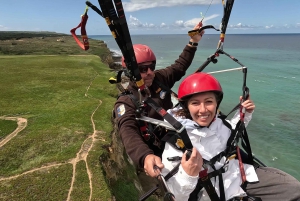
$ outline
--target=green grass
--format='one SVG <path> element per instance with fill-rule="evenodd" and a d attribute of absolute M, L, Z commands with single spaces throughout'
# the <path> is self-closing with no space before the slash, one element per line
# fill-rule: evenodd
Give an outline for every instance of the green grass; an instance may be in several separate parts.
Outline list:
<path fill-rule="evenodd" d="M 6 137 L 6 136 L 15 130 L 17 126 L 16 123 L 17 122 L 5 120 L 0 120 L 0 142 L 1 140 L 2 139 Z"/>
<path fill-rule="evenodd" d="M 90 49 L 86 51 L 81 50 L 70 35 L 47 32 L 0 32 L 0 142 L 18 127 L 17 121 L 3 120 L 7 117 L 21 117 L 27 119 L 27 127 L 0 148 L 0 200 L 8 201 L 15 200 L 68 200 L 73 174 L 73 167 L 71 163 L 77 156 L 81 156 L 76 164 L 75 178 L 69 200 L 90 200 L 109 201 L 138 200 L 139 194 L 134 184 L 137 179 L 134 168 L 127 160 L 121 159 L 127 157 L 123 150 L 120 139 L 114 134 L 111 119 L 111 112 L 117 96 L 117 88 L 113 85 L 109 84 L 108 79 L 115 74 L 111 71 L 120 67 L 113 63 L 110 51 L 102 41 L 90 40 Z M 83 146 L 85 152 L 90 148 L 85 162 L 79 152 Z M 88 176 L 87 169 L 91 174 L 91 184 Z M 96 130 L 94 134 L 93 123 Z M 149 197 L 149 201 L 155 199 Z"/>
<path fill-rule="evenodd" d="M 57 200 L 66 200 L 68 192 L 70 186 L 70 182 L 72 167 L 69 163 L 61 166 L 42 171 L 36 172 L 22 176 L 12 180 L 6 181 L 1 181 L 0 186 L 0 200 L 6 201 L 11 200 L 25 201 L 34 200 L 42 201 Z"/>
<path fill-rule="evenodd" d="M 93 185 L 92 200 L 111 200 L 113 195 L 118 200 L 123 200 L 125 194 L 131 200 L 137 200 L 138 196 L 132 181 L 133 177 L 128 177 L 125 171 L 135 171 L 128 165 L 131 170 L 124 170 L 117 180 L 107 180 L 105 170 L 99 160 L 101 156 L 108 157 L 107 147 L 110 146 L 113 127 L 111 121 L 111 112 L 117 93 L 115 86 L 109 84 L 108 78 L 114 75 L 106 64 L 102 64 L 99 57 L 93 55 L 79 56 L 31 56 L 2 56 L 0 66 L 0 103 L 1 107 L 0 116 L 13 117 L 22 117 L 28 120 L 28 126 L 11 140 L 0 148 L 0 200 L 66 200 L 71 183 L 72 167 L 68 162 L 75 157 L 85 139 L 92 135 L 93 131 L 91 116 L 95 111 L 93 118 L 98 135 L 88 156 L 88 165 L 93 175 L 92 180 Z M 82 160 L 76 167 L 76 180 L 74 184 L 74 189 L 71 194 L 71 200 L 88 200 L 90 191 L 88 178 L 85 165 Z M 18 126 L 15 121 L 0 120 L 1 136 L 6 136 Z M 51 164 L 59 164 L 63 165 L 45 170 L 36 171 L 8 180 L 1 179 L 11 177 Z"/>
<path fill-rule="evenodd" d="M 58 33 L 54 32 L 44 31 L 37 32 L 27 31 L 0 31 L 0 40 L 4 40 L 19 39 L 24 38 L 41 37 L 52 37 L 67 36 L 67 34 Z"/>
<path fill-rule="evenodd" d="M 10 36 L 7 32 L 1 32 L 0 30 L 0 55 L 61 55 L 87 55 L 92 54 L 97 55 L 101 57 L 108 53 L 110 51 L 106 48 L 106 44 L 102 41 L 98 40 L 89 40 L 90 46 L 88 51 L 83 51 L 76 43 L 72 36 L 68 35 L 58 34 L 46 35 L 41 38 L 41 34 L 31 34 L 30 37 L 28 32 L 28 34 L 24 34 L 14 35 Z M 6 38 L 6 40 L 1 40 L 1 39 Z"/>

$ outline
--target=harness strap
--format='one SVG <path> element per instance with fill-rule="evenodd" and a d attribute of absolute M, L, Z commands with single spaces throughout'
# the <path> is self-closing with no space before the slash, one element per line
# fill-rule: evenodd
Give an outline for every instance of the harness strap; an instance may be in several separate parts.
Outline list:
<path fill-rule="evenodd" d="M 200 191 L 202 187 L 204 187 L 208 194 L 211 200 L 216 201 L 225 201 L 225 194 L 223 185 L 222 174 L 226 171 L 223 167 L 217 170 L 215 168 L 214 171 L 209 173 L 207 173 L 207 169 L 205 169 L 199 173 L 199 179 L 197 185 L 195 189 L 191 194 L 189 198 L 189 201 L 196 201 L 197 199 L 198 192 Z M 173 131 L 169 131 L 162 140 L 169 142 L 173 147 L 182 151 L 183 152 L 185 152 L 186 148 L 185 147 L 181 147 L 179 143 L 178 142 L 181 137 L 179 134 Z M 220 199 L 219 196 L 218 196 L 210 179 L 219 176 Z M 181 162 L 179 162 L 165 177 L 166 181 L 177 173 L 179 169 Z M 215 161 L 220 158 L 226 153 L 222 152 L 211 160 Z M 205 165 L 209 165 L 213 167 L 215 162 L 213 163 L 204 159 L 204 161 Z M 170 157 L 172 158 L 167 159 L 173 161 L 177 160 L 181 160 L 181 157 Z"/>
<path fill-rule="evenodd" d="M 153 133 L 149 133 L 147 129 L 148 127 L 148 126 L 147 122 L 140 120 L 138 120 L 138 122 L 141 133 L 142 136 L 145 141 L 149 141 L 151 137 L 154 137 L 150 135 Z M 139 117 L 140 113 L 140 109 L 141 105 L 140 106 L 135 96 L 129 91 L 126 91 L 122 93 L 117 97 L 119 98 L 121 96 L 128 95 L 134 104 L 136 108 L 136 113 Z"/>
<path fill-rule="evenodd" d="M 221 173 L 219 176 L 219 182 L 220 196 L 220 200 L 222 201 L 226 201 L 225 195 L 225 191 L 224 186 L 223 177 Z"/>
<path fill-rule="evenodd" d="M 154 82 L 162 89 L 175 97 L 178 98 L 178 95 L 173 91 L 169 88 L 164 85 L 156 79 L 154 79 Z"/>
<path fill-rule="evenodd" d="M 87 7 L 84 14 L 81 17 L 81 21 L 78 25 L 78 26 L 70 30 L 71 33 L 73 37 L 81 49 L 82 48 L 84 50 L 88 50 L 89 48 L 89 43 L 88 38 L 87 36 L 85 27 L 88 19 L 87 10 L 88 12 L 88 7 Z M 82 42 L 79 40 L 75 32 L 80 26 L 81 28 L 81 32 Z"/>
<path fill-rule="evenodd" d="M 180 164 L 182 163 L 180 162 L 165 176 L 165 179 L 166 181 L 176 174 L 178 172 Z"/>
<path fill-rule="evenodd" d="M 250 143 L 247 132 L 244 122 L 243 122 L 240 120 L 237 124 L 235 129 L 233 130 L 232 131 L 231 135 L 228 140 L 227 143 L 227 147 L 232 150 L 238 143 L 238 141 L 241 137 L 242 141 L 242 145 L 243 149 L 247 152 L 248 158 L 248 163 L 252 165 L 254 164 L 254 161 L 251 148 Z"/>
<path fill-rule="evenodd" d="M 210 178 L 209 174 L 207 173 L 207 169 L 202 170 L 199 174 L 199 178 L 200 177 L 198 181 L 205 189 L 208 195 L 212 201 L 220 201 L 220 199 L 215 190 L 214 186 L 213 186 L 211 181 Z M 189 201 L 191 201 L 190 198 Z"/>
<path fill-rule="evenodd" d="M 242 185 L 246 180 L 246 178 L 245 171 L 241 156 L 239 147 L 238 146 L 236 147 L 238 159 L 240 172 L 241 173 Z"/>
<path fill-rule="evenodd" d="M 200 178 L 196 187 L 194 191 L 191 193 L 189 201 L 196 200 L 197 194 L 202 187 L 206 187 L 205 188 L 211 200 L 221 201 L 225 201 L 225 193 L 223 180 L 222 175 L 225 171 L 224 166 L 218 170 L 215 169 L 213 165 L 223 157 L 230 158 L 230 156 L 238 155 L 240 164 L 243 162 L 240 156 L 239 149 L 236 143 L 235 143 L 239 137 L 245 138 L 247 142 L 245 147 L 250 147 L 250 145 L 245 128 L 241 126 L 243 125 L 241 121 L 239 121 L 235 130 L 234 131 L 229 123 L 225 118 L 225 115 L 219 115 L 219 117 L 223 122 L 231 131 L 231 135 L 227 143 L 227 147 L 224 151 L 213 157 L 210 161 L 204 160 L 204 163 L 213 167 L 214 171 L 208 174 L 206 170 L 199 173 Z M 178 146 L 178 138 L 182 138 L 179 134 L 173 131 L 169 131 L 162 140 L 169 142 L 172 146 L 184 152 L 186 149 L 183 147 Z M 220 198 L 216 193 L 214 188 L 211 183 L 210 179 L 219 176 L 219 180 Z M 166 176 L 166 180 L 175 175 L 178 171 L 180 165 L 180 161 Z M 241 173 L 244 184 L 245 179 L 245 175 L 243 165 L 241 167 Z M 167 160 L 180 160 L 180 157 L 173 157 Z M 242 133 L 246 133 L 245 135 L 241 135 Z"/>
<path fill-rule="evenodd" d="M 184 146 L 187 150 L 191 152 L 193 146 L 188 135 L 186 130 L 185 127 L 172 116 L 167 112 L 152 99 L 150 98 L 146 98 L 144 101 L 145 103 L 151 107 L 167 121 L 175 128 L 177 132 L 180 136 L 184 144 Z"/>

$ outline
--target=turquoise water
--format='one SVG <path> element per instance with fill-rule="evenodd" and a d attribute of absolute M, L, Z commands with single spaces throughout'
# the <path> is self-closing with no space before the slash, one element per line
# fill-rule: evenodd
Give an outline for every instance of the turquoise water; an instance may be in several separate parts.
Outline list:
<path fill-rule="evenodd" d="M 248 127 L 248 133 L 251 143 L 253 153 L 267 165 L 281 169 L 289 173 L 300 180 L 300 146 L 299 127 L 300 113 L 300 47 L 299 43 L 300 39 L 300 34 L 257 34 L 253 35 L 226 35 L 224 46 L 224 51 L 238 59 L 243 64 L 248 68 L 247 81 L 247 85 L 250 89 L 250 94 L 256 105 L 256 109 L 251 122 Z M 134 35 L 132 38 L 133 43 L 142 43 L 150 46 L 156 54 L 157 60 L 157 68 L 163 68 L 171 64 L 178 56 L 189 39 L 188 35 Z M 224 92 L 224 98 L 220 108 L 224 113 L 228 112 L 238 103 L 239 97 L 242 93 L 243 72 L 239 71 L 231 71 L 222 73 L 214 74 L 222 85 Z M 210 35 L 206 34 L 200 42 L 198 49 L 192 64 L 187 73 L 188 75 L 194 72 L 216 49 L 219 35 Z M 225 55 L 219 55 L 217 64 L 210 64 L 203 70 L 206 72 L 239 67 L 240 66 Z M 89 36 L 95 39 L 104 40 L 112 51 L 120 53 L 120 51 L 112 36 Z M 172 89 L 176 92 L 179 82 Z"/>

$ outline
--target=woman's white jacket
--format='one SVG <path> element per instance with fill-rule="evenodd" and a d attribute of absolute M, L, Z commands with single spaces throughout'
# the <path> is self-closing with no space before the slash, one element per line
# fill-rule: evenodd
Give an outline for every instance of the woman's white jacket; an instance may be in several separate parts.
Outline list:
<path fill-rule="evenodd" d="M 184 126 L 194 147 L 198 150 L 204 159 L 208 160 L 225 150 L 227 141 L 231 134 L 231 130 L 225 126 L 221 119 L 216 118 L 209 127 L 197 128 L 194 121 L 176 116 L 173 114 L 179 109 L 175 108 L 167 111 L 178 121 Z M 225 157 L 223 157 L 220 161 L 215 164 L 216 169 L 219 169 L 224 166 L 226 167 L 227 171 L 222 174 L 224 186 L 226 200 L 239 196 L 245 196 L 246 194 L 240 186 L 242 183 L 238 160 L 234 159 L 231 160 L 225 165 Z M 167 181 L 168 186 L 174 195 L 176 200 L 183 201 L 188 200 L 190 194 L 196 186 L 199 176 L 189 176 L 183 169 L 180 164 L 179 171 Z M 165 175 L 177 165 L 180 161 L 171 161 L 167 160 L 168 157 L 181 156 L 183 155 L 182 151 L 176 149 L 167 142 L 162 157 L 162 161 L 165 167 L 162 171 L 162 174 Z M 258 179 L 254 168 L 252 165 L 244 164 L 246 179 L 249 182 L 256 182 Z M 237 112 L 229 122 L 234 130 L 234 128 L 239 120 L 239 113 Z M 211 178 L 211 181 L 218 195 L 219 195 L 219 182 L 218 177 L 214 178 Z M 252 118 L 252 114 L 246 112 L 245 117 L 245 125 L 247 125 Z M 214 170 L 210 167 L 208 167 L 208 172 L 212 172 Z"/>

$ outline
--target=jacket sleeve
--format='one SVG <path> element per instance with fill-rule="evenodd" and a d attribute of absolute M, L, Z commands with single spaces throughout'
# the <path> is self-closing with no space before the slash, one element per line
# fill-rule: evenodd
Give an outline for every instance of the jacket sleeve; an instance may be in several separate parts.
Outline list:
<path fill-rule="evenodd" d="M 149 154 L 153 154 L 153 152 L 144 141 L 140 133 L 140 129 L 137 121 L 135 118 L 135 106 L 129 96 L 121 96 L 115 104 L 114 111 L 116 119 L 118 130 L 120 136 L 124 146 L 127 153 L 134 163 L 136 165 L 143 168 L 144 162 L 144 158 Z"/>
<path fill-rule="evenodd" d="M 194 58 L 195 53 L 197 49 L 197 48 L 186 45 L 182 52 L 177 60 L 175 60 L 175 63 L 163 69 L 157 70 L 155 75 L 157 76 L 159 80 L 163 82 L 164 84 L 170 88 L 174 87 L 174 83 L 178 81 L 185 75 L 186 71 L 190 66 Z"/>
<path fill-rule="evenodd" d="M 234 130 L 234 128 L 235 128 L 237 124 L 240 119 L 240 114 L 238 109 L 237 111 L 229 122 Z M 244 120 L 246 128 L 247 127 L 252 118 L 252 115 L 254 111 L 251 113 L 246 112 L 245 115 Z"/>
<path fill-rule="evenodd" d="M 167 182 L 168 187 L 175 197 L 175 200 L 186 201 L 188 200 L 189 196 L 195 188 L 197 184 L 198 180 L 198 176 L 189 176 L 184 170 L 180 164 L 178 172 L 170 178 Z M 162 157 L 162 161 L 164 165 L 164 169 L 163 167 L 162 172 L 163 175 L 167 175 L 180 161 L 175 161 L 173 162 L 168 160 L 167 158 L 170 157 L 178 156 L 182 156 L 182 152 L 178 150 L 176 150 L 168 143 L 166 143 L 164 151 Z"/>
<path fill-rule="evenodd" d="M 170 190 L 173 194 L 175 196 L 175 200 L 186 201 L 188 201 L 189 197 L 189 196 L 193 191 L 195 188 L 197 184 L 198 178 L 198 176 L 189 176 L 183 169 L 181 165 L 180 164 L 178 172 L 172 177 L 169 179 L 167 183 Z"/>

